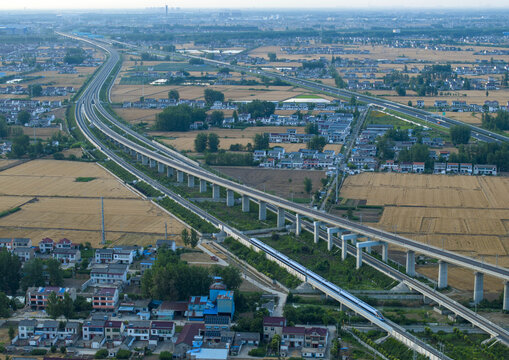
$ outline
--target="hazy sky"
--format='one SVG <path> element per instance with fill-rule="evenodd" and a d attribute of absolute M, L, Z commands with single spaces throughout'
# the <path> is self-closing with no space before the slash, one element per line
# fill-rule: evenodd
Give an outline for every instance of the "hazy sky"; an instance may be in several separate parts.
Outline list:
<path fill-rule="evenodd" d="M 140 8 L 162 6 L 166 4 L 170 7 L 197 8 L 293 8 L 297 7 L 306 8 L 366 8 L 370 9 L 388 7 L 393 9 L 400 8 L 457 8 L 509 8 L 509 2 L 505 0 L 385 0 L 323 0 L 315 2 L 288 0 L 221 0 L 217 1 L 205 0 L 93 0 L 64 0 L 20 0 L 14 1 L 0 0 L 0 10 L 17 9 L 72 9 L 76 8 L 87 9 L 105 9 Z"/>

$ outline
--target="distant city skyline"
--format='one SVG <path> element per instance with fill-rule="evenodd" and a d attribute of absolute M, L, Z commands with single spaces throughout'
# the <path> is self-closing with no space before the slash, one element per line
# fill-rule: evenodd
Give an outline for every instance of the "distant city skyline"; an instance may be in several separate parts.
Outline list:
<path fill-rule="evenodd" d="M 425 2 L 418 0 L 358 0 L 354 3 L 342 0 L 323 0 L 318 3 L 311 3 L 307 2 L 299 3 L 292 0 L 259 0 L 255 2 L 243 0 L 223 0 L 211 5 L 211 1 L 201 0 L 174 0 L 170 1 L 156 0 L 88 0 L 84 2 L 74 2 L 58 0 L 21 0 L 12 2 L 5 2 L 0 6 L 0 10 L 47 10 L 70 9 L 142 9 L 152 7 L 163 7 L 167 5 L 171 7 L 212 9 L 231 8 L 253 9 L 270 8 L 308 8 L 318 9 L 322 8 L 355 9 L 390 9 L 394 10 L 417 9 L 428 9 L 432 8 L 441 9 L 453 8 L 464 9 L 480 9 L 509 8 L 507 0 L 429 0 Z"/>

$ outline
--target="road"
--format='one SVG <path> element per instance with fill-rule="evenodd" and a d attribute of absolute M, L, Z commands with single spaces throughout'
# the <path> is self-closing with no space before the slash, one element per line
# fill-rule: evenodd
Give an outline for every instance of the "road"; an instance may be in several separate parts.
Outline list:
<path fill-rule="evenodd" d="M 94 106 L 99 112 L 123 131 L 136 139 L 136 143 L 128 139 L 100 122 L 97 125 L 105 134 L 119 143 L 131 149 L 160 163 L 209 182 L 232 190 L 239 194 L 248 196 L 253 200 L 265 202 L 295 213 L 299 213 L 309 218 L 362 235 L 373 240 L 382 241 L 440 260 L 499 278 L 504 281 L 509 281 L 509 269 L 496 266 L 462 255 L 415 241 L 399 235 L 360 224 L 295 203 L 244 185 L 227 180 L 200 168 L 197 164 L 186 157 L 155 142 L 150 140 L 114 119 L 102 106 L 99 100 L 99 92 L 103 82 L 107 79 L 109 73 L 107 69 L 111 72 L 119 58 L 117 51 L 107 46 L 99 45 L 102 49 L 110 54 L 108 68 L 104 68 L 98 76 L 102 80 L 94 85 L 94 91 L 84 94 L 77 105 L 87 106 L 87 112 L 94 113 Z M 84 40 L 95 46 L 99 46 L 94 41 Z M 156 150 L 149 150 L 144 146 L 148 146 Z M 74 37 L 79 40 L 84 39 Z"/>
<path fill-rule="evenodd" d="M 111 159 L 139 178 L 146 182 L 167 196 L 194 212 L 199 216 L 213 224 L 225 230 L 228 234 L 244 240 L 250 242 L 251 240 L 238 231 L 227 226 L 217 219 L 183 198 L 167 189 L 138 170 L 118 156 L 96 137 L 89 127 L 87 120 L 91 121 L 90 125 L 96 127 L 115 141 L 123 142 L 123 138 L 117 138 L 117 134 L 101 122 L 94 110 L 94 103 L 99 102 L 99 95 L 100 89 L 114 67 L 118 58 L 111 52 L 109 58 L 83 92 L 78 101 L 75 110 L 75 115 L 78 126 L 88 140 L 102 151 Z M 447 358 L 440 352 L 411 335 L 398 325 L 389 321 L 384 321 L 366 310 L 360 305 L 361 301 L 351 296 L 347 297 L 343 296 L 344 291 L 318 277 L 300 265 L 291 263 L 290 265 L 294 270 L 302 273 L 312 285 L 320 289 L 330 296 L 341 302 L 375 324 L 389 332 L 394 336 L 413 346 L 432 355 L 434 359 L 442 359 Z M 207 178 L 208 174 L 191 166 L 185 165 L 186 169 L 200 172 L 201 178 Z M 171 167 L 178 165 L 177 169 L 182 166 L 179 160 L 171 160 Z M 271 248 L 276 260 L 287 261 Z M 160 159 L 160 155 L 152 151 L 150 156 L 156 156 L 160 160 L 170 160 Z M 130 141 L 130 147 L 138 144 Z"/>

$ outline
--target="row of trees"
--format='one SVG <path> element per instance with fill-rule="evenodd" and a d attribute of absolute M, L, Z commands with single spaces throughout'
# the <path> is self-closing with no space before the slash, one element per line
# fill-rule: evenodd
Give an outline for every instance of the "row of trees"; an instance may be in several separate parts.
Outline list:
<path fill-rule="evenodd" d="M 220 141 L 218 135 L 214 133 L 208 133 L 210 134 L 203 133 L 199 133 L 196 137 L 194 143 L 195 151 L 202 153 L 207 150 L 210 152 L 217 152 L 219 148 Z"/>
<path fill-rule="evenodd" d="M 66 291 L 62 299 L 58 298 L 55 292 L 52 292 L 48 297 L 48 298 L 45 310 L 48 315 L 52 318 L 55 319 L 61 316 L 63 316 L 67 319 L 73 318 L 76 313 L 86 312 L 90 312 L 92 309 L 92 304 L 87 301 L 85 297 L 78 295 L 74 301 Z"/>
<path fill-rule="evenodd" d="M 192 123 L 199 121 L 204 122 L 206 118 L 206 112 L 202 109 L 193 108 L 186 104 L 181 104 L 179 105 L 165 108 L 161 113 L 157 114 L 156 119 L 155 129 L 161 131 L 188 131 Z"/>
<path fill-rule="evenodd" d="M 494 116 L 488 113 L 482 113 L 482 127 L 491 130 L 500 131 L 509 130 L 509 112 L 505 111 L 498 111 L 496 115 Z"/>
<path fill-rule="evenodd" d="M 165 249 L 160 251 L 153 267 L 145 272 L 142 278 L 142 291 L 144 296 L 162 300 L 184 300 L 193 295 L 202 295 L 207 293 L 212 282 L 212 276 L 221 276 L 228 289 L 234 290 L 238 288 L 242 280 L 238 269 L 231 267 L 221 267 L 215 266 L 208 269 L 201 267 L 188 265 L 185 261 L 181 260 L 179 251 L 176 253 L 170 250 Z"/>

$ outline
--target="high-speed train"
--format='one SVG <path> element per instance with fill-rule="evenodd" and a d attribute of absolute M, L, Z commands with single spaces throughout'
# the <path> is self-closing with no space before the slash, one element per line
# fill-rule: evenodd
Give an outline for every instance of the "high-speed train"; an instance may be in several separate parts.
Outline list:
<path fill-rule="evenodd" d="M 317 282 L 346 299 L 370 313 L 382 321 L 385 320 L 381 312 L 357 298 L 341 288 L 306 268 L 288 257 L 255 238 L 250 238 L 250 241 L 253 245 L 262 250 L 276 259 L 284 263 L 290 267 L 308 278 Z"/>

